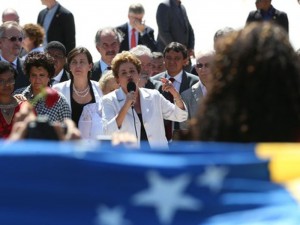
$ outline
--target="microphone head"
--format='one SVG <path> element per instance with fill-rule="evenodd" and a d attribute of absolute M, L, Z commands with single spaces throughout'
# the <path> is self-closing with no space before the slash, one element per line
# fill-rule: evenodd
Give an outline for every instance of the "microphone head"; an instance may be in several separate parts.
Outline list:
<path fill-rule="evenodd" d="M 129 81 L 127 85 L 127 90 L 128 92 L 135 91 L 136 91 L 136 85 L 133 81 Z"/>

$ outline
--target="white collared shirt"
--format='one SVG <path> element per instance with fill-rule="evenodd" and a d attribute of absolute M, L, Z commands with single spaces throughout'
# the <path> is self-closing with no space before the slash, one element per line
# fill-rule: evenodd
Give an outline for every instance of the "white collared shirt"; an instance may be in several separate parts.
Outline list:
<path fill-rule="evenodd" d="M 1 54 L 0 57 L 1 61 L 3 61 L 7 62 L 11 64 L 13 64 L 14 69 L 17 69 L 17 56 L 13 62 L 10 62 L 8 61 L 4 58 L 3 57 Z"/>
<path fill-rule="evenodd" d="M 179 92 L 181 83 L 182 83 L 182 76 L 183 72 L 182 70 L 176 75 L 172 77 L 176 80 L 173 82 L 173 85 L 178 92 Z M 168 79 L 171 78 L 171 77 L 168 73 L 166 78 Z"/>
<path fill-rule="evenodd" d="M 62 77 L 64 70 L 63 68 L 56 76 L 51 79 L 54 79 L 53 83 L 52 81 L 52 86 L 55 84 L 59 83 Z"/>
<path fill-rule="evenodd" d="M 100 66 L 102 73 L 106 71 L 108 66 L 110 65 L 107 65 L 101 58 L 100 62 Z"/>

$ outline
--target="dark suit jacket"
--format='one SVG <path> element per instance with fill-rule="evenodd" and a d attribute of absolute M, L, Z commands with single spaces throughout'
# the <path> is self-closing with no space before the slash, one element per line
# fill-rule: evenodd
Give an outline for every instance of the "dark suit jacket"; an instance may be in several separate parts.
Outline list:
<path fill-rule="evenodd" d="M 273 16 L 272 17 L 272 21 L 279 25 L 281 25 L 287 32 L 288 34 L 289 30 L 289 25 L 288 18 L 286 13 L 278 10 L 271 6 L 272 8 L 272 12 Z M 263 21 L 263 16 L 262 18 L 261 10 L 257 10 L 255 11 L 251 11 L 248 16 L 246 23 L 247 24 L 251 22 L 258 22 Z"/>
<path fill-rule="evenodd" d="M 21 88 L 26 87 L 30 84 L 29 79 L 30 78 L 26 75 L 25 74 L 23 70 L 23 62 L 19 57 L 17 60 L 17 65 L 16 70 L 17 72 L 17 76 L 15 81 L 14 90 Z M 1 57 L 0 60 L 1 62 Z"/>
<path fill-rule="evenodd" d="M 54 41 L 58 41 L 62 43 L 66 47 L 67 53 L 67 54 L 76 46 L 75 31 L 75 24 L 73 14 L 68 10 L 62 6 L 58 3 L 58 8 L 50 24 L 47 34 L 47 41 L 49 42 Z M 43 9 L 39 14 L 38 16 L 37 23 L 43 26 L 43 24 L 47 11 L 47 9 Z"/>
<path fill-rule="evenodd" d="M 69 80 L 71 78 L 69 73 L 64 69 L 64 71 L 60 80 L 60 82 L 63 82 Z"/>
<path fill-rule="evenodd" d="M 187 72 L 183 70 L 182 79 L 182 81 L 179 92 L 180 94 L 184 91 L 190 88 L 194 84 L 198 82 L 199 81 L 199 77 Z M 167 99 L 169 94 L 170 93 L 162 91 L 162 85 L 161 78 L 167 78 L 167 76 L 166 72 L 162 72 L 162 73 L 156 75 L 150 78 L 150 80 L 157 90 Z M 179 129 L 179 123 L 177 122 L 175 122 L 174 128 L 177 129 Z"/>
<path fill-rule="evenodd" d="M 186 90 L 190 88 L 191 86 L 199 81 L 199 77 L 183 70 L 182 78 L 182 82 L 180 88 L 179 93 L 181 93 Z M 166 72 L 162 72 L 150 78 L 150 82 L 151 80 L 155 81 L 153 83 L 155 87 L 160 93 L 167 98 L 166 95 L 167 93 L 162 91 L 162 82 L 160 82 L 160 79 L 163 78 L 167 78 L 167 74 Z"/>
<path fill-rule="evenodd" d="M 146 25 L 144 33 L 142 36 L 139 32 L 138 43 L 139 44 L 144 45 L 148 47 L 151 51 L 157 51 L 157 44 L 154 37 L 154 31 L 151 27 L 147 26 Z M 126 23 L 124 24 L 119 26 L 116 28 L 124 34 L 123 40 L 121 43 L 119 52 L 126 51 L 130 50 L 129 49 L 129 41 L 128 27 L 128 23 Z"/>
<path fill-rule="evenodd" d="M 194 49 L 195 42 L 195 38 L 193 29 L 189 21 L 186 11 L 185 6 L 181 5 L 182 11 L 181 13 L 178 6 L 176 5 L 175 0 L 167 0 L 159 4 L 156 14 L 156 20 L 158 28 L 157 46 L 159 51 L 163 51 L 166 45 L 172 42 L 178 42 L 184 45 L 189 49 Z"/>
<path fill-rule="evenodd" d="M 101 79 L 102 73 L 102 72 L 100 64 L 100 59 L 99 61 L 95 62 L 94 63 L 92 70 L 91 80 L 98 81 L 99 81 L 100 77 Z"/>

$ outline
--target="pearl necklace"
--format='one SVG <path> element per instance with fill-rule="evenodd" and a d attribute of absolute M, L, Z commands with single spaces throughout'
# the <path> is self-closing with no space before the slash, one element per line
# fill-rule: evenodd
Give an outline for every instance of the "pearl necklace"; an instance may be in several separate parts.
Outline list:
<path fill-rule="evenodd" d="M 82 91 L 78 91 L 75 87 L 75 85 L 73 85 L 73 90 L 75 94 L 79 97 L 83 98 L 87 96 L 89 92 L 90 88 L 89 84 L 88 87 Z"/>

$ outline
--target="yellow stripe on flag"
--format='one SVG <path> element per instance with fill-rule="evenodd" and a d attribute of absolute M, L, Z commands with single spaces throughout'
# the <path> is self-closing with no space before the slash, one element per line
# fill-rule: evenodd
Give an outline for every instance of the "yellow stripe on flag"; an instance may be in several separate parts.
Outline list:
<path fill-rule="evenodd" d="M 267 144 L 263 143 L 257 145 L 255 150 L 258 157 L 262 159 L 270 159 L 269 169 L 271 176 L 272 181 L 279 183 L 285 183 L 292 180 L 296 179 L 300 179 L 300 144 L 288 143 L 275 143 Z"/>

